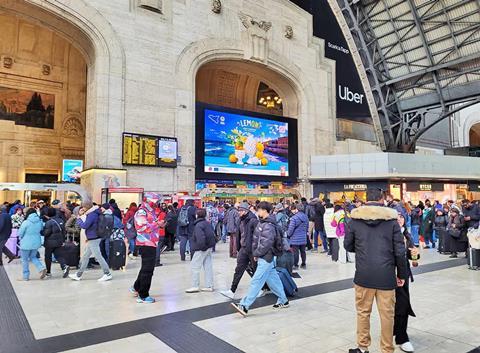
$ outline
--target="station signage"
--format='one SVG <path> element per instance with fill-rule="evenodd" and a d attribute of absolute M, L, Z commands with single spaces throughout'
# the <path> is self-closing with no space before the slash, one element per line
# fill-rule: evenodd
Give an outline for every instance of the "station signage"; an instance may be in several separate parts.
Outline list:
<path fill-rule="evenodd" d="M 178 150 L 177 139 L 172 137 L 164 137 L 130 133 L 123 133 L 122 165 L 133 166 L 168 167 L 176 167 L 178 159 Z"/>
<path fill-rule="evenodd" d="M 409 192 L 443 192 L 444 190 L 444 184 L 442 183 L 438 183 L 418 182 L 410 182 L 406 183 L 406 190 Z"/>
<path fill-rule="evenodd" d="M 480 183 L 478 182 L 470 182 L 468 185 L 468 191 L 475 192 L 480 192 Z"/>
<path fill-rule="evenodd" d="M 368 187 L 366 184 L 344 184 L 344 190 L 353 191 L 366 191 Z"/>

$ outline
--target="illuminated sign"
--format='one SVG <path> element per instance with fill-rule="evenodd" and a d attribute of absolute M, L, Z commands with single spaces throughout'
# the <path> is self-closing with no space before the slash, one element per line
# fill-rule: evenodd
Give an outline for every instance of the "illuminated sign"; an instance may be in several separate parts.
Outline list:
<path fill-rule="evenodd" d="M 176 167 L 178 158 L 177 155 L 177 138 L 153 136 L 129 133 L 123 133 L 123 140 L 122 164 L 132 166 L 168 167 Z"/>

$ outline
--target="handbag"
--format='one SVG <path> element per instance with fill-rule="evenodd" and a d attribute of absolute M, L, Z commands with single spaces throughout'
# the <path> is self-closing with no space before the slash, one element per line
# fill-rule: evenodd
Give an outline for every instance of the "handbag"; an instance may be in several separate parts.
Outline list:
<path fill-rule="evenodd" d="M 460 238 L 461 234 L 461 230 L 456 228 L 449 228 L 448 230 L 448 234 L 453 238 L 457 239 Z"/>

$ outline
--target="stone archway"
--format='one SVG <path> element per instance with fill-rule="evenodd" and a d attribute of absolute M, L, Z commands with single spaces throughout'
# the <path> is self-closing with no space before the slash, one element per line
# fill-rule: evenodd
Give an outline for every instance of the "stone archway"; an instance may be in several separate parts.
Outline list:
<path fill-rule="evenodd" d="M 76 0 L 65 4 L 61 1 L 55 0 L 0 0 L 0 11 L 24 18 L 30 22 L 39 24 L 54 31 L 73 44 L 85 57 L 87 64 L 87 91 L 86 134 L 85 159 L 87 168 L 93 167 L 114 168 L 121 167 L 120 154 L 112 156 L 108 154 L 109 150 L 121 150 L 121 140 L 124 124 L 125 54 L 120 42 L 110 24 L 98 11 L 84 0 Z"/>
<path fill-rule="evenodd" d="M 179 147 L 185 169 L 178 168 L 176 179 L 178 185 L 194 185 L 194 162 L 195 140 L 193 135 L 184 128 L 195 125 L 195 79 L 200 68 L 207 63 L 217 61 L 241 61 L 246 63 L 259 65 L 264 71 L 270 71 L 282 78 L 280 81 L 289 86 L 296 103 L 296 113 L 292 116 L 298 119 L 299 143 L 299 178 L 302 184 L 300 192 L 304 195 L 310 195 L 312 191 L 308 181 L 310 161 L 310 153 L 333 153 L 335 142 L 335 109 L 334 104 L 325 104 L 334 101 L 335 93 L 333 78 L 333 63 L 323 60 L 323 47 L 315 43 L 314 47 L 319 61 L 315 67 L 316 70 L 311 70 L 307 73 L 283 56 L 269 49 L 264 61 L 246 59 L 248 51 L 242 41 L 223 39 L 207 39 L 193 43 L 184 49 L 177 61 L 176 70 L 177 112 L 176 117 L 176 129 L 179 139 L 191 142 Z M 329 88 L 322 93 L 325 100 L 314 97 L 321 90 L 319 84 L 323 78 Z M 320 139 L 318 134 L 322 134 Z"/>
<path fill-rule="evenodd" d="M 256 63 L 237 60 L 217 60 L 208 62 L 200 67 L 197 73 L 196 80 L 196 100 L 206 103 L 257 112 L 297 118 L 299 111 L 298 96 L 291 83 L 284 79 L 281 75 L 265 66 Z M 266 108 L 258 105 L 257 98 L 259 87 L 262 83 L 270 88 L 280 96 L 282 100 L 282 111 L 273 110 L 269 112 Z"/>
<path fill-rule="evenodd" d="M 480 147 L 480 122 L 475 124 L 470 128 L 469 135 L 469 146 L 474 147 Z"/>

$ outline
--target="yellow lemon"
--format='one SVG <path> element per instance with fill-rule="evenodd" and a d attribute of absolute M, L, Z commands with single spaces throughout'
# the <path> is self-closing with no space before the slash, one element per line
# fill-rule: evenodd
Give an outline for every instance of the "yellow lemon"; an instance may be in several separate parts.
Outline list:
<path fill-rule="evenodd" d="M 262 166 L 266 166 L 268 163 L 268 162 L 267 158 L 262 158 L 261 161 Z"/>
<path fill-rule="evenodd" d="M 259 151 L 256 153 L 256 157 L 260 160 L 262 159 L 264 155 L 263 152 Z"/>
<path fill-rule="evenodd" d="M 257 151 L 262 152 L 264 151 L 264 145 L 262 143 L 258 142 L 256 147 Z"/>
<path fill-rule="evenodd" d="M 232 163 L 236 163 L 238 162 L 238 158 L 233 154 L 232 153 L 229 157 L 229 161 Z"/>

